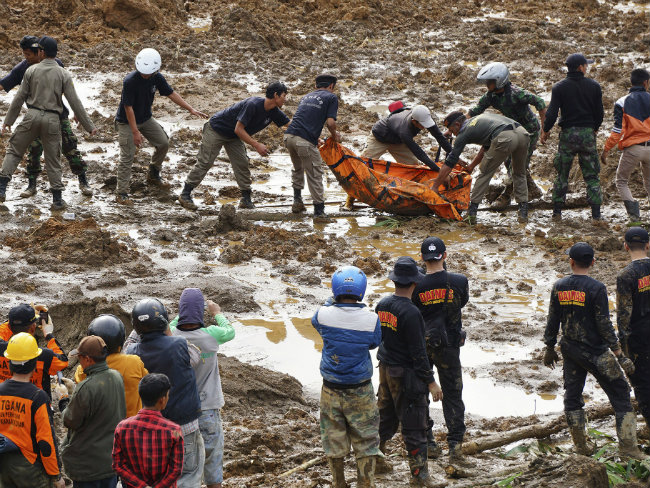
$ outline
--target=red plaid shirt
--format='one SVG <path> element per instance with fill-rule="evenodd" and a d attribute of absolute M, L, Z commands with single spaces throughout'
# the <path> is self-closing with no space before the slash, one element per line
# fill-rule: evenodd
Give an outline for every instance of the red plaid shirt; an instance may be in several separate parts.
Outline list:
<path fill-rule="evenodd" d="M 124 488 L 145 488 L 146 486 L 163 488 L 176 487 L 176 483 L 182 472 L 184 446 L 182 433 L 179 425 L 163 417 L 161 412 L 142 408 L 136 416 L 125 419 L 118 424 L 115 431 L 113 450 L 113 469 L 120 477 Z"/>

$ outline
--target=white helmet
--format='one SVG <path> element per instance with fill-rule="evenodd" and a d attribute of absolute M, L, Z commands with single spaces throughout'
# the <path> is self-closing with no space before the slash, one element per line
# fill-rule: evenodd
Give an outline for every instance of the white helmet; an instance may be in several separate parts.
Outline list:
<path fill-rule="evenodd" d="M 155 49 L 149 48 L 145 48 L 138 53 L 135 60 L 135 64 L 137 71 L 143 74 L 147 75 L 152 74 L 159 70 L 161 66 L 161 57 L 159 53 Z"/>
<path fill-rule="evenodd" d="M 482 81 L 495 80 L 496 85 L 496 89 L 501 89 L 509 80 L 509 71 L 506 65 L 500 62 L 494 62 L 482 67 L 477 76 L 477 81 Z"/>

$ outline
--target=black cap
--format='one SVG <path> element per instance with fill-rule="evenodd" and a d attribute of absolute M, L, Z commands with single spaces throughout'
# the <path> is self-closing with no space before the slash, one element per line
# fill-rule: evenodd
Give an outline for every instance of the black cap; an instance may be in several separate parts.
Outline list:
<path fill-rule="evenodd" d="M 56 40 L 48 36 L 44 36 L 40 38 L 38 44 L 40 49 L 43 49 L 45 53 L 48 57 L 56 56 L 58 50 L 58 46 Z"/>
<path fill-rule="evenodd" d="M 37 320 L 37 316 L 35 310 L 31 305 L 27 304 L 21 304 L 10 309 L 8 316 L 10 329 L 15 326 L 20 327 L 24 327 L 29 325 Z"/>
<path fill-rule="evenodd" d="M 575 53 L 568 56 L 565 63 L 569 70 L 575 69 L 579 66 L 586 64 L 591 64 L 595 61 L 592 59 L 588 59 L 581 53 Z"/>
<path fill-rule="evenodd" d="M 650 242 L 649 234 L 644 228 L 640 227 L 631 227 L 626 231 L 625 236 L 625 242 L 630 243 L 646 243 Z"/>
<path fill-rule="evenodd" d="M 460 110 L 455 110 L 457 111 L 453 111 L 446 116 L 443 122 L 444 127 L 448 127 L 451 125 L 458 119 L 463 116 L 465 116 L 464 112 Z"/>
<path fill-rule="evenodd" d="M 446 247 L 444 243 L 440 238 L 436 237 L 427 237 L 423 242 L 421 246 L 421 252 L 423 261 L 438 260 L 442 259 L 443 255 L 446 251 Z"/>
<path fill-rule="evenodd" d="M 590 245 L 585 242 L 578 242 L 565 252 L 571 258 L 582 263 L 591 262 L 594 257 L 594 250 Z"/>
<path fill-rule="evenodd" d="M 323 73 L 319 75 L 315 78 L 316 85 L 323 85 L 328 86 L 333 83 L 337 83 L 337 77 L 331 74 L 327 73 Z"/>
<path fill-rule="evenodd" d="M 24 50 L 30 49 L 34 49 L 39 47 L 38 43 L 39 41 L 38 37 L 29 35 L 26 35 L 21 39 L 20 44 L 20 48 Z"/>
<path fill-rule="evenodd" d="M 389 275 L 389 279 L 396 283 L 403 285 L 409 285 L 413 283 L 417 283 L 422 279 L 422 275 L 420 272 L 414 259 L 410 257 L 403 256 L 397 259 L 393 270 Z"/>

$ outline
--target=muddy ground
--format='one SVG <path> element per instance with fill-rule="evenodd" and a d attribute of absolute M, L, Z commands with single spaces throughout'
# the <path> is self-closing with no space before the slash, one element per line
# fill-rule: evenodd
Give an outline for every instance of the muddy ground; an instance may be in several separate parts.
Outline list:
<path fill-rule="evenodd" d="M 117 207 L 113 200 L 118 153 L 112 119 L 119 102 L 122 76 L 133 69 L 133 58 L 142 47 L 156 47 L 163 57 L 163 72 L 176 90 L 195 108 L 211 114 L 249 95 L 260 95 L 265 84 L 280 78 L 291 88 L 285 110 L 290 116 L 318 73 L 329 70 L 339 76 L 340 110 L 338 120 L 345 144 L 359 152 L 371 127 L 392 100 L 427 104 L 439 120 L 450 110 L 470 106 L 484 91 L 474 80 L 479 65 L 498 60 L 509 64 L 513 82 L 550 99 L 551 85 L 563 77 L 562 65 L 567 53 L 581 51 L 597 60 L 588 74 L 602 84 L 606 115 L 598 138 L 601 147 L 611 126 L 613 102 L 625 93 L 631 68 L 650 65 L 649 3 L 582 0 L 535 3 L 516 1 L 412 1 L 308 0 L 299 2 L 246 0 L 236 3 L 202 0 L 49 0 L 39 3 L 11 0 L 0 3 L 0 67 L 5 73 L 22 58 L 16 44 L 24 34 L 50 34 L 61 41 L 59 55 L 73 73 L 77 88 L 101 132 L 93 138 L 78 132 L 94 195 L 91 200 L 81 196 L 74 177 L 65 169 L 70 221 L 50 212 L 46 178 L 39 179 L 39 194 L 25 201 L 17 196 L 26 181 L 20 169 L 10 184 L 7 204 L 1 207 L 0 264 L 0 316 L 18 301 L 41 301 L 50 305 L 57 335 L 69 351 L 85 333 L 87 325 L 98 313 L 115 313 L 128 323 L 130 307 L 142 297 L 157 296 L 174 314 L 181 289 L 194 285 L 220 304 L 237 328 L 237 339 L 224 346 L 221 367 L 225 396 L 225 486 L 328 487 L 329 471 L 323 462 L 283 479 L 278 475 L 322 455 L 318 427 L 319 339 L 307 320 L 326 297 L 331 273 L 344 263 L 360 266 L 370 277 L 366 301 L 372 305 L 388 292 L 387 273 L 395 258 L 406 253 L 416 257 L 422 238 L 435 233 L 447 241 L 449 268 L 470 277 L 471 299 L 463 316 L 469 339 L 464 353 L 468 440 L 551 419 L 561 413 L 562 373 L 541 367 L 541 340 L 550 285 L 569 268 L 564 251 L 575 241 L 586 240 L 598 250 L 594 276 L 607 284 L 612 300 L 616 274 L 628 261 L 621 244 L 626 222 L 614 182 L 618 154 L 614 150 L 601 170 L 605 221 L 596 225 L 589 220 L 578 165 L 571 171 L 570 208 L 561 224 L 550 222 L 549 193 L 534 204 L 529 225 L 517 225 L 513 212 L 479 212 L 482 223 L 474 227 L 430 217 L 388 219 L 361 205 L 357 213 L 340 213 L 337 204 L 345 197 L 332 175 L 327 175 L 328 211 L 335 219 L 327 224 L 287 213 L 291 199 L 290 164 L 282 146 L 282 130 L 272 127 L 257 135 L 273 152 L 267 159 L 250 152 L 257 211 L 238 212 L 231 206 L 240 196 L 224 153 L 194 194 L 200 211 L 186 212 L 174 200 L 195 160 L 203 124 L 166 99 L 156 98 L 153 114 L 171 135 L 171 149 L 162 175 L 173 185 L 170 193 L 150 188 L 144 183 L 150 148 L 138 152 L 132 181 L 133 207 Z M 523 472 L 513 486 L 608 486 L 602 463 L 567 456 L 569 441 L 566 431 L 543 440 L 555 450 L 530 449 L 510 458 L 503 457 L 509 446 L 472 457 L 475 479 L 447 479 L 445 459 L 430 463 L 435 478 L 452 486 L 488 485 L 494 472 Z M 552 185 L 556 128 L 547 144 L 536 151 L 531 171 L 546 191 Z M 406 486 L 407 468 L 401 440 L 389 443 L 395 471 L 379 480 L 380 487 Z M 603 402 L 603 392 L 590 380 L 584 392 L 587 403 Z M 649 209 L 638 173 L 631 186 L 646 216 Z M 446 448 L 440 406 L 433 406 L 438 441 Z M 611 434 L 614 422 L 611 416 L 592 425 Z M 0 112 L 5 113 L 14 93 L 0 95 Z M 435 140 L 421 137 L 422 144 L 435 155 Z M 346 474 L 354 482 L 355 468 L 350 460 Z M 1 138 L 0 155 L 4 154 L 7 137 Z"/>

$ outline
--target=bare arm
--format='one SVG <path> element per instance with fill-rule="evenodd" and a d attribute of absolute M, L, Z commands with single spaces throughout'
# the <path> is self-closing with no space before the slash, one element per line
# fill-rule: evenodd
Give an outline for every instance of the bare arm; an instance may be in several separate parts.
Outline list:
<path fill-rule="evenodd" d="M 260 143 L 247 133 L 244 125 L 241 121 L 237 121 L 236 126 L 234 131 L 237 136 L 244 142 L 248 144 L 254 148 L 261 156 L 267 156 L 268 152 L 267 147 L 263 144 Z"/>
<path fill-rule="evenodd" d="M 326 121 L 326 125 L 330 133 L 332 138 L 337 142 L 341 142 L 341 137 L 339 132 L 337 130 L 336 121 L 335 119 L 330 117 Z"/>
<path fill-rule="evenodd" d="M 208 118 L 207 114 L 200 112 L 196 110 L 183 99 L 178 93 L 174 91 L 173 93 L 168 96 L 168 98 L 181 107 L 189 111 L 193 115 L 198 116 L 202 118 Z"/>

